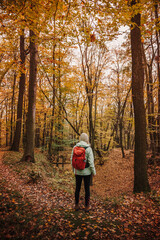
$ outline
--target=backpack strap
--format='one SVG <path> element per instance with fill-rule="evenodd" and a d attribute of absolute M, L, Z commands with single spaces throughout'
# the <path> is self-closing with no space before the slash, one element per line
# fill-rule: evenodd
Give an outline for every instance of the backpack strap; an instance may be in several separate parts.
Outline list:
<path fill-rule="evenodd" d="M 82 148 L 86 149 L 85 150 L 90 146 L 87 146 Z"/>
<path fill-rule="evenodd" d="M 88 160 L 86 158 L 86 164 L 85 168 L 88 168 L 89 166 Z M 82 147 L 86 150 L 89 146 L 86 146 L 88 147 Z"/>

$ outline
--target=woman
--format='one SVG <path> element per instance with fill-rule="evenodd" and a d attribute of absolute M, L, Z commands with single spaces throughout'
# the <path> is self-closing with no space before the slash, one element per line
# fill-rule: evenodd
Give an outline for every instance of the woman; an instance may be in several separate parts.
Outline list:
<path fill-rule="evenodd" d="M 90 192 L 90 188 L 91 174 L 96 176 L 96 172 L 94 164 L 94 159 L 93 152 L 90 146 L 89 141 L 88 135 L 86 133 L 82 133 L 80 137 L 80 142 L 77 143 L 74 147 L 72 151 L 71 158 L 71 162 L 72 164 L 73 151 L 75 147 L 80 147 L 85 148 L 86 163 L 86 167 L 82 170 L 78 170 L 74 168 L 73 169 L 75 175 L 76 181 L 75 200 L 75 210 L 78 211 L 79 209 L 79 198 L 82 180 L 83 179 L 84 179 L 85 193 L 85 211 L 88 212 L 89 210 Z"/>

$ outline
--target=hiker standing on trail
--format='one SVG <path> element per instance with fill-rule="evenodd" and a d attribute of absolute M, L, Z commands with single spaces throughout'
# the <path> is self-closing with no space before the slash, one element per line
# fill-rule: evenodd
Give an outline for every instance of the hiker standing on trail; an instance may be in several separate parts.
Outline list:
<path fill-rule="evenodd" d="M 72 151 L 71 158 L 72 167 L 74 172 L 76 181 L 75 198 L 75 210 L 78 211 L 79 209 L 79 198 L 82 180 L 83 179 L 84 179 L 85 195 L 85 211 L 87 212 L 89 211 L 90 193 L 90 189 L 91 175 L 96 175 L 96 172 L 94 164 L 94 158 L 92 148 L 90 147 L 88 135 L 86 133 L 82 133 L 80 137 L 80 141 L 74 146 Z"/>

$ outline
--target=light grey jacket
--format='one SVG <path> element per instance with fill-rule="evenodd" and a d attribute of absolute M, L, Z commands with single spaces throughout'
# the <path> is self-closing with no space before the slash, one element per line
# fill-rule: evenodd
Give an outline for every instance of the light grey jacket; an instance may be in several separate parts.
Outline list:
<path fill-rule="evenodd" d="M 84 169 L 85 170 L 78 170 L 73 168 L 74 174 L 83 176 L 92 175 L 90 174 L 96 175 L 96 172 L 94 164 L 94 158 L 92 148 L 91 149 L 90 145 L 83 141 L 78 142 L 74 147 L 73 147 L 71 155 L 71 165 L 72 163 L 73 150 L 75 146 L 83 147 L 87 147 L 86 151 L 85 149 L 86 159 L 89 164 L 89 167 Z"/>

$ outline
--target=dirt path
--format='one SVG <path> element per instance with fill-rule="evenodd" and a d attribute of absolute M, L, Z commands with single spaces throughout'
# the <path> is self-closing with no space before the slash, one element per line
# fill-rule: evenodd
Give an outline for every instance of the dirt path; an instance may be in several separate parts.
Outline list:
<path fill-rule="evenodd" d="M 53 190 L 47 186 L 47 184 L 43 181 L 38 182 L 40 183 L 34 184 L 28 184 L 10 169 L 9 166 L 5 165 L 2 161 L 4 152 L 0 150 L 0 177 L 1 179 L 6 181 L 7 183 L 8 188 L 11 189 L 19 191 L 23 198 L 28 199 L 34 206 L 35 210 L 40 210 L 44 208 L 48 210 L 52 208 L 58 208 L 65 207 L 66 205 L 71 208 L 73 203 L 72 202 L 72 198 L 66 193 L 59 190 Z"/>
<path fill-rule="evenodd" d="M 120 149 L 116 149 L 112 150 L 109 156 L 105 162 L 103 166 L 96 166 L 97 173 L 94 179 L 94 184 L 92 188 L 92 191 L 97 195 L 104 199 L 108 197 L 116 197 L 120 195 L 121 194 L 132 194 L 133 188 L 133 179 L 134 175 L 133 170 L 133 153 L 129 151 L 126 151 L 126 155 L 124 159 L 121 157 L 121 153 Z"/>

